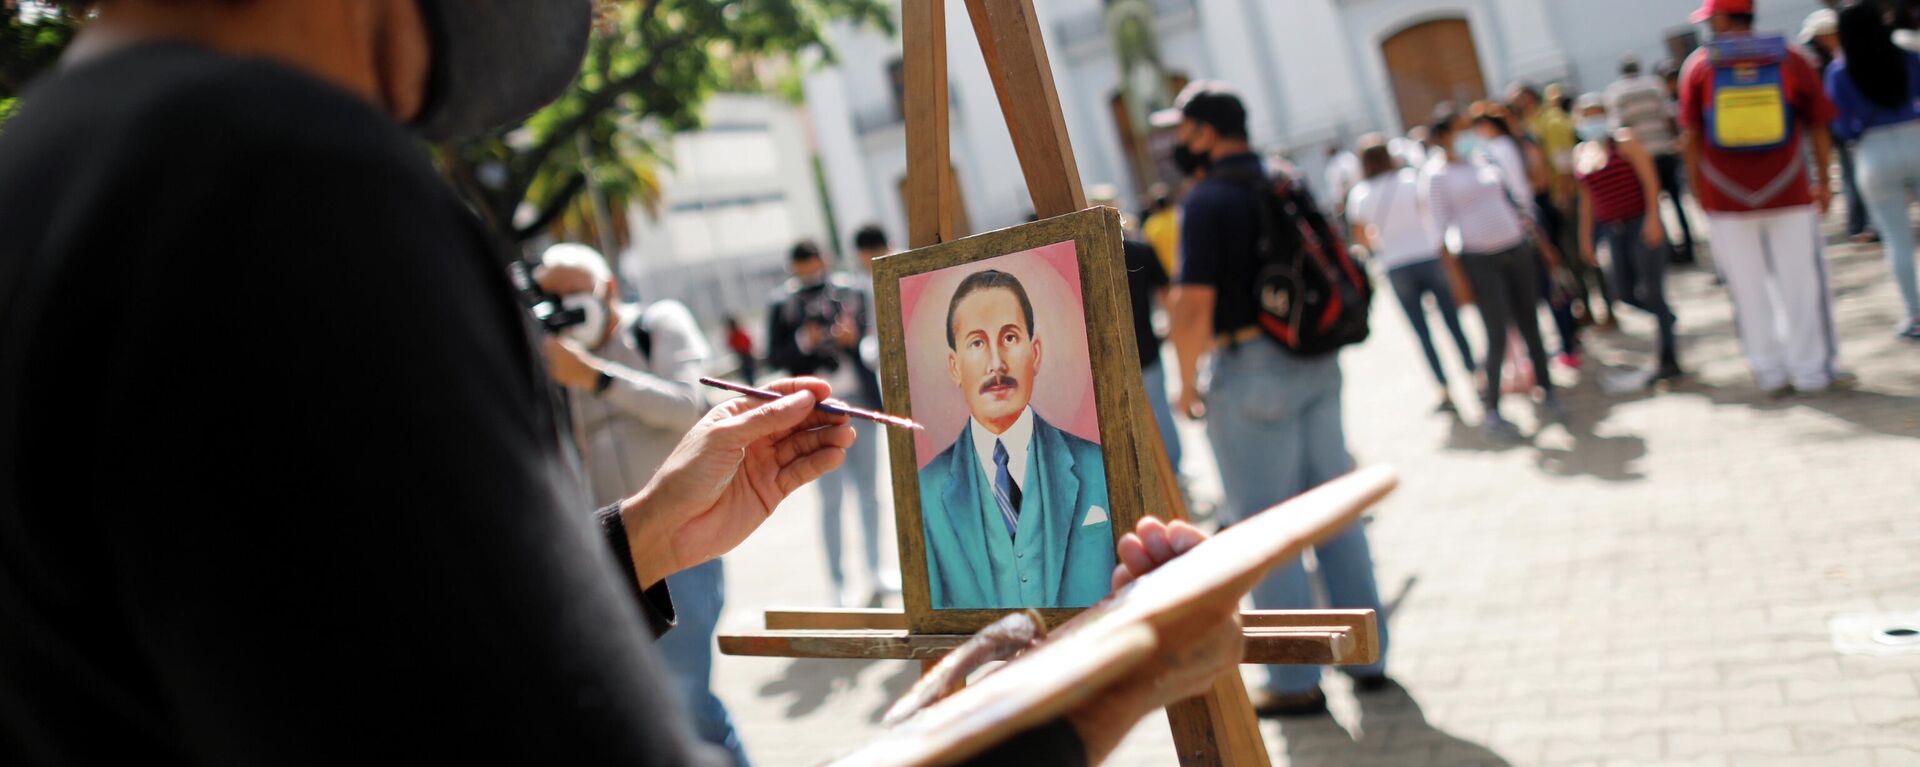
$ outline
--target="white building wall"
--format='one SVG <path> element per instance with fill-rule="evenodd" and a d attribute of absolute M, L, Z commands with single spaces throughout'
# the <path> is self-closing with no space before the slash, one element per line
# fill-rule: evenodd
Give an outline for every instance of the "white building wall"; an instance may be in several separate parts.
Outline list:
<path fill-rule="evenodd" d="M 661 169 L 662 198 L 656 213 L 637 208 L 627 212 L 633 242 L 618 260 L 621 276 L 645 299 L 670 295 L 686 303 L 710 333 L 725 315 L 757 312 L 770 288 L 785 275 L 785 255 L 795 240 L 829 238 L 813 168 L 813 157 L 800 110 L 769 96 L 718 94 L 701 109 L 705 128 L 673 137 L 669 145 L 670 166 Z"/>
<path fill-rule="evenodd" d="M 1686 18 L 1700 4 L 1694 0 L 1610 0 L 1600 3 L 1547 1 L 1546 6 L 1555 29 L 1579 31 L 1565 35 L 1571 67 L 1570 82 L 1582 90 L 1599 90 L 1616 77 L 1620 57 L 1631 50 L 1648 66 L 1653 67 L 1670 56 L 1664 42 L 1668 36 L 1685 32 L 1691 27 Z M 1757 29 L 1796 35 L 1806 15 L 1823 6 L 1816 0 L 1766 0 L 1756 3 L 1758 11 Z"/>
<path fill-rule="evenodd" d="M 1489 96 L 1499 97 L 1516 80 L 1566 81 L 1576 91 L 1598 89 L 1613 79 L 1620 54 L 1633 49 L 1650 67 L 1667 57 L 1665 39 L 1685 30 L 1694 0 L 1155 0 L 1161 56 L 1169 72 L 1233 83 L 1246 98 L 1252 142 L 1263 150 L 1285 149 L 1311 180 L 1319 181 L 1325 147 L 1349 142 L 1366 131 L 1403 131 L 1380 46 L 1391 36 L 1417 24 L 1446 17 L 1468 21 Z M 831 30 L 841 63 L 807 78 L 809 105 L 843 243 L 862 223 L 879 222 L 899 244 L 904 244 L 905 218 L 897 187 L 904 176 L 905 131 L 897 124 L 849 132 L 848 121 L 827 112 L 882 113 L 893 106 L 886 65 L 899 53 L 899 42 L 874 32 L 837 26 Z M 1121 136 L 1108 104 L 1121 76 L 1105 32 L 1087 27 L 1103 12 L 1102 0 L 1047 0 L 1036 4 L 1083 183 L 1117 186 L 1128 209 L 1136 208 Z M 962 2 L 948 2 L 952 158 L 975 232 L 1017 223 L 1032 207 Z M 1763 0 L 1759 22 L 1763 29 L 1794 31 L 1819 0 Z"/>

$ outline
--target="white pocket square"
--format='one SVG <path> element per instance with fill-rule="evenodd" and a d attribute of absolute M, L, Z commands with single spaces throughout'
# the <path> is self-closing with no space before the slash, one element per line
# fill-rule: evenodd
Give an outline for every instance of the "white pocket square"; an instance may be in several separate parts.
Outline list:
<path fill-rule="evenodd" d="M 1109 517 L 1107 513 L 1102 507 L 1096 506 L 1091 506 L 1088 511 L 1083 522 L 1083 526 L 1088 526 L 1109 522 Z"/>

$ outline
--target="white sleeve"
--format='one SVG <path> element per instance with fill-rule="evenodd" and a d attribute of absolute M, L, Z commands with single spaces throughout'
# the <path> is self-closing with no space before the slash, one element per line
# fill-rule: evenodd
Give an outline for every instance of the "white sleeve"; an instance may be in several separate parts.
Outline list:
<path fill-rule="evenodd" d="M 1375 185 L 1369 180 L 1356 184 L 1348 194 L 1345 201 L 1345 213 L 1350 224 L 1366 225 L 1373 217 L 1368 210 L 1368 203 L 1378 197 L 1372 193 Z"/>
<path fill-rule="evenodd" d="M 680 430 L 689 428 L 705 414 L 707 406 L 697 380 L 705 372 L 709 348 L 690 312 L 683 305 L 673 301 L 661 301 L 648 306 L 636 321 L 651 337 L 650 370 L 637 370 L 609 362 L 608 371 L 614 379 L 599 397 L 640 421 L 656 428 Z"/>

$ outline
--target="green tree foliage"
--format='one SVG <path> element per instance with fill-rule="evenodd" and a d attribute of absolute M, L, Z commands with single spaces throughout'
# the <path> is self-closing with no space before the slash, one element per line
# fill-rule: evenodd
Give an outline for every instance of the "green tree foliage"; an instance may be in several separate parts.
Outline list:
<path fill-rule="evenodd" d="M 4 32 L 0 32 L 0 127 L 17 109 L 17 100 L 34 77 L 52 67 L 77 30 L 77 17 L 58 3 L 5 0 L 0 6 L 0 20 L 4 20 Z"/>
<path fill-rule="evenodd" d="M 580 74 L 561 98 L 516 127 L 484 138 L 441 147 L 440 157 L 450 179 L 504 242 L 521 242 L 581 208 L 578 201 L 589 184 L 597 186 L 617 212 L 629 201 L 647 203 L 658 197 L 652 170 L 662 162 L 650 137 L 698 127 L 700 105 L 713 91 L 759 85 L 773 78 L 762 76 L 760 64 L 784 60 L 811 49 L 826 52 L 825 26 L 835 20 L 892 29 L 887 0 L 601 0 L 596 27 Z M 514 218 L 523 205 L 532 213 Z"/>

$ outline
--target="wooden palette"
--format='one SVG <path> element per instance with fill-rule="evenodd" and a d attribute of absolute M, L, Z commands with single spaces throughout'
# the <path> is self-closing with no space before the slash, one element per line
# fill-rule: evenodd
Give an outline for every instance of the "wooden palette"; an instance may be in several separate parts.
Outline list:
<path fill-rule="evenodd" d="M 1014 734 L 1061 716 L 1145 662 L 1157 648 L 1157 637 L 1200 610 L 1220 611 L 1237 603 L 1269 569 L 1302 554 L 1306 547 L 1343 531 L 1398 484 L 1392 468 L 1376 467 L 1352 473 L 1229 527 L 1186 554 L 1171 561 L 1055 630 L 1045 643 L 977 683 L 926 709 L 835 765 L 913 767 L 949 764 L 971 757 Z"/>

